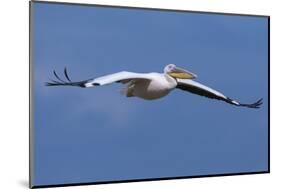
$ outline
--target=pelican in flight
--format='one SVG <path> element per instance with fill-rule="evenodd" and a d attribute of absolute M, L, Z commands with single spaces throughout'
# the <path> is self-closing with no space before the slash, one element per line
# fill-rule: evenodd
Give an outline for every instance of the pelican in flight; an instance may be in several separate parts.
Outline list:
<path fill-rule="evenodd" d="M 73 82 L 69 77 L 66 68 L 64 70 L 64 74 L 66 81 L 60 78 L 55 71 L 53 73 L 57 80 L 51 80 L 50 82 L 46 82 L 46 86 L 73 86 L 85 88 L 102 86 L 114 83 L 121 83 L 126 85 L 122 92 L 125 96 L 130 97 L 138 97 L 147 100 L 152 100 L 161 98 L 169 94 L 172 90 L 176 89 L 180 89 L 189 92 L 202 96 L 223 101 L 232 105 L 251 108 L 259 108 L 262 103 L 262 99 L 260 99 L 256 102 L 251 104 L 244 104 L 232 99 L 217 91 L 198 82 L 194 81 L 197 77 L 194 73 L 178 67 L 174 64 L 170 64 L 164 67 L 164 73 L 138 73 L 123 71 L 112 74 L 107 75 L 100 77 L 79 81 Z"/>

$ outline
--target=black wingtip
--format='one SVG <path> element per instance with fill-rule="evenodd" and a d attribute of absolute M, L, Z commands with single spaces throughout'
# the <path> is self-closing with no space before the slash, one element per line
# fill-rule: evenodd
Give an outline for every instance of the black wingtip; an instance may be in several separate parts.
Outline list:
<path fill-rule="evenodd" d="M 64 83 L 66 82 L 60 78 L 57 74 L 55 70 L 53 70 L 53 73 L 58 80 Z"/>
<path fill-rule="evenodd" d="M 85 88 L 86 87 L 86 83 L 90 81 L 91 80 L 93 79 L 84 80 L 76 82 L 72 82 L 72 81 L 68 75 L 66 66 L 64 69 L 64 75 L 67 81 L 64 80 L 59 77 L 59 75 L 55 72 L 57 71 L 53 70 L 53 73 L 55 77 L 58 80 L 52 80 L 51 78 L 49 82 L 45 82 L 45 86 L 72 86 L 81 87 Z"/>
<path fill-rule="evenodd" d="M 67 72 L 67 68 L 65 66 L 64 70 L 64 74 L 66 78 L 69 82 L 72 82 L 69 77 Z"/>
<path fill-rule="evenodd" d="M 260 99 L 254 103 L 250 104 L 240 104 L 240 106 L 244 106 L 245 107 L 257 109 L 260 108 L 263 103 L 263 98 Z"/>
<path fill-rule="evenodd" d="M 45 84 L 44 82 L 45 86 L 52 86 L 59 85 L 55 83 L 45 82 Z"/>

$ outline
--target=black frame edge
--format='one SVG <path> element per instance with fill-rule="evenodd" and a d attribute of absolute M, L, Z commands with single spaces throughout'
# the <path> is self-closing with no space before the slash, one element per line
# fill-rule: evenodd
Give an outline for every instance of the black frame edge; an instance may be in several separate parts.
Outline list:
<path fill-rule="evenodd" d="M 203 11 L 198 11 L 173 9 L 159 8 L 138 7 L 131 6 L 115 5 L 96 4 L 84 3 L 63 2 L 49 1 L 35 0 L 31 0 L 32 2 L 37 3 L 54 4 L 69 5 L 88 6 L 92 6 L 110 8 L 114 8 L 129 9 L 146 10 L 159 11 L 178 12 L 188 12 L 192 13 L 207 14 L 205 13 L 216 15 L 222 15 L 237 16 L 241 16 L 260 17 L 271 17 L 268 15 L 261 15 L 238 13 L 231 13 L 221 12 Z"/>
<path fill-rule="evenodd" d="M 270 17 L 268 17 L 268 171 L 270 174 Z"/>
<path fill-rule="evenodd" d="M 202 176 L 201 175 L 193 176 L 187 176 L 169 177 L 156 178 L 144 179 L 135 179 L 125 180 L 107 181 L 90 182 L 78 183 L 62 184 L 44 185 L 37 185 L 30 187 L 33 188 L 41 188 L 60 187 L 79 186 L 93 185 L 108 184 L 126 183 L 139 182 L 161 181 L 186 179 L 195 178 L 203 178 L 218 177 L 233 176 L 246 175 L 250 176 L 251 175 L 263 174 L 267 174 L 270 172 L 268 171 L 261 171 L 259 172 L 252 172 L 234 173 L 215 174 L 206 175 Z"/>
<path fill-rule="evenodd" d="M 31 10 L 32 12 L 31 7 L 32 1 L 29 1 L 29 36 L 29 135 L 28 133 L 29 139 L 29 159 L 28 157 L 29 165 L 29 179 L 28 184 L 29 188 L 32 188 L 32 178 L 31 174 L 32 170 L 31 166 L 32 162 L 31 157 L 32 157 L 31 150 L 32 139 L 31 138 L 32 126 L 31 122 L 32 118 L 32 113 L 31 104 L 32 98 L 31 96 L 32 92 L 31 73 L 32 66 L 31 59 L 31 42 L 32 32 L 31 34 L 32 26 L 31 22 L 32 15 Z"/>

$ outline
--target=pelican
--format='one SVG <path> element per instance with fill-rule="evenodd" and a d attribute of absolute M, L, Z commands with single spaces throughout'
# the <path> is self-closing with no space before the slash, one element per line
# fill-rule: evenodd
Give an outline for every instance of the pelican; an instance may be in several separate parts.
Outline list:
<path fill-rule="evenodd" d="M 79 81 L 74 82 L 69 78 L 66 67 L 64 70 L 64 74 L 66 81 L 60 78 L 54 70 L 53 73 L 57 80 L 51 80 L 50 82 L 46 82 L 46 86 L 73 86 L 85 88 L 102 86 L 114 83 L 121 83 L 126 85 L 122 92 L 125 96 L 130 97 L 138 97 L 147 100 L 152 100 L 161 98 L 169 94 L 172 90 L 176 89 L 180 89 L 188 92 L 213 99 L 220 100 L 232 105 L 243 107 L 254 108 L 259 108 L 262 103 L 262 99 L 260 99 L 254 103 L 250 104 L 243 104 L 226 96 L 220 92 L 204 85 L 198 82 L 194 81 L 198 76 L 193 73 L 181 68 L 173 64 L 170 64 L 164 67 L 164 73 L 138 73 L 123 71 L 95 78 Z"/>

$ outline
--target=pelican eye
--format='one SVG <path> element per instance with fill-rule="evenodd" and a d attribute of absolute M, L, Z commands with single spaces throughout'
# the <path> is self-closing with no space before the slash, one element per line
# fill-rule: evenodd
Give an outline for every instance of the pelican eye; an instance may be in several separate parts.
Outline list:
<path fill-rule="evenodd" d="M 167 67 L 172 71 L 172 69 L 175 67 L 171 65 Z"/>

